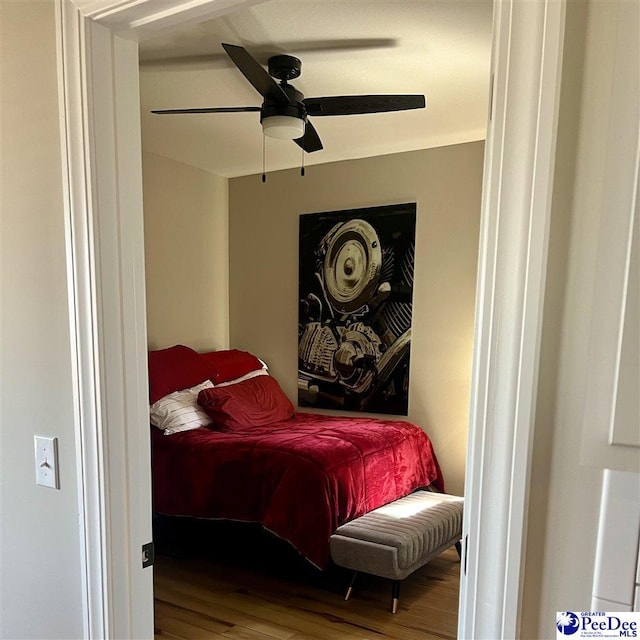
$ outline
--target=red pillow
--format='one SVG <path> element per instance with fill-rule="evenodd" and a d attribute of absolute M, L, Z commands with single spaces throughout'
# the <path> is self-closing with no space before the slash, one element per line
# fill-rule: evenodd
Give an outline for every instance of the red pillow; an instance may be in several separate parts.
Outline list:
<path fill-rule="evenodd" d="M 167 394 L 194 386 L 210 378 L 210 368 L 206 360 L 199 354 L 191 348 L 181 345 L 177 345 L 166 349 L 151 351 L 148 354 L 150 404 L 153 404 Z"/>
<path fill-rule="evenodd" d="M 231 386 L 205 389 L 198 394 L 198 402 L 212 420 L 216 428 L 222 431 L 234 431 L 246 427 L 267 425 L 290 418 L 294 412 L 293 406 L 274 378 L 269 376 L 258 376 Z"/>
<path fill-rule="evenodd" d="M 246 374 L 256 370 L 262 369 L 263 365 L 257 357 L 245 351 L 234 349 L 216 351 L 200 354 L 207 362 L 211 368 L 209 377 L 214 385 L 238 378 Z"/>

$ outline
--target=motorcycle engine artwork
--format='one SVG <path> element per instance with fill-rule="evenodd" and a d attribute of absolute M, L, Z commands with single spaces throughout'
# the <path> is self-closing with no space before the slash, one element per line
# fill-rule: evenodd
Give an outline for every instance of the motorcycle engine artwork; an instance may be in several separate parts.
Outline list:
<path fill-rule="evenodd" d="M 399 415 L 408 415 L 408 403 L 416 213 L 416 203 L 323 213 L 300 215 L 300 246 L 298 349 L 298 405 Z"/>

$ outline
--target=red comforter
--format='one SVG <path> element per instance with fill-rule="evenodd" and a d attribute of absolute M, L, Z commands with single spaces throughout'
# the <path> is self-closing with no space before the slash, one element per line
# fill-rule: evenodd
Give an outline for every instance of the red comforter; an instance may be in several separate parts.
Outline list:
<path fill-rule="evenodd" d="M 428 436 L 418 426 L 402 421 L 297 413 L 292 419 L 264 427 L 253 427 L 241 432 L 224 433 L 202 428 L 167 436 L 154 428 L 152 436 L 154 509 L 159 514 L 228 519 L 261 523 L 264 527 L 289 542 L 314 565 L 323 569 L 329 560 L 329 537 L 339 525 L 422 487 L 434 484 L 439 490 L 444 490 L 440 469 Z"/>

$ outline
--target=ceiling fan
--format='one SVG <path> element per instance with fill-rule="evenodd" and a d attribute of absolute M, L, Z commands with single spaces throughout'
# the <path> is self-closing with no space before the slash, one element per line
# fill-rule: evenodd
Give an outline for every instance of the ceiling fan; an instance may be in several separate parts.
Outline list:
<path fill-rule="evenodd" d="M 298 58 L 288 55 L 278 55 L 268 58 L 268 73 L 244 47 L 222 43 L 223 48 L 240 71 L 264 99 L 261 106 L 196 108 L 186 109 L 152 110 L 153 114 L 173 114 L 259 112 L 264 135 L 281 139 L 291 139 L 307 153 L 321 150 L 323 146 L 318 134 L 308 117 L 366 114 L 425 108 L 425 95 L 361 95 L 306 98 L 288 82 L 300 76 L 302 63 Z M 279 85 L 274 78 L 280 81 Z"/>

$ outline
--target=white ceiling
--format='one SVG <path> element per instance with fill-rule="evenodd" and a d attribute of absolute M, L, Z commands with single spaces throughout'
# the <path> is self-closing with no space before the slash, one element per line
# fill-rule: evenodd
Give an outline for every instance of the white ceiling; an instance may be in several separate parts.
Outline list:
<path fill-rule="evenodd" d="M 144 42 L 140 45 L 142 137 L 144 150 L 229 177 L 262 172 L 262 136 L 258 112 L 185 115 L 152 115 L 150 109 L 232 106 L 260 106 L 262 99 L 226 55 L 220 42 L 244 46 L 265 67 L 270 54 L 287 53 L 302 59 L 302 76 L 291 83 L 307 97 L 356 94 L 415 93 L 426 95 L 427 109 L 381 114 L 311 118 L 324 144 L 324 150 L 305 155 L 305 165 L 386 154 L 478 140 L 485 137 L 488 99 L 492 1 L 484 0 L 271 0 L 252 7 Z M 267 171 L 300 166 L 302 151 L 294 142 L 265 138 Z"/>

